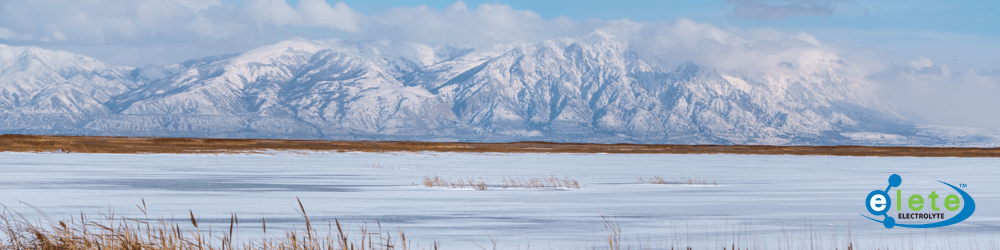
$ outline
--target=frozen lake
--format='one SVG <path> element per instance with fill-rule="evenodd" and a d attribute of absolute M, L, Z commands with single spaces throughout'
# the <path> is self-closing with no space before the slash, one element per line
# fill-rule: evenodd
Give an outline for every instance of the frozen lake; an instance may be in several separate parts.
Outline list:
<path fill-rule="evenodd" d="M 295 198 L 300 197 L 314 225 L 337 219 L 349 225 L 380 222 L 384 228 L 401 228 L 412 241 L 425 247 L 436 238 L 444 249 L 478 249 L 477 244 L 491 249 L 490 236 L 498 240 L 499 248 L 532 249 L 584 249 L 606 244 L 607 236 L 601 213 L 617 221 L 628 243 L 635 247 L 641 242 L 655 248 L 687 245 L 717 248 L 737 240 L 748 246 L 768 248 L 804 248 L 808 243 L 828 249 L 849 237 L 865 247 L 964 248 L 994 249 L 1000 246 L 1000 159 L 952 158 L 908 158 L 809 156 L 554 154 L 358 153 L 328 153 L 257 155 L 140 155 L 0 153 L 0 203 L 31 217 L 37 214 L 23 202 L 38 207 L 55 220 L 85 213 L 95 215 L 113 209 L 117 215 L 140 216 L 134 204 L 145 198 L 151 216 L 176 217 L 181 225 L 189 225 L 188 210 L 192 210 L 200 222 L 218 229 L 227 228 L 231 212 L 240 217 L 239 236 L 247 239 L 261 236 L 260 219 L 266 218 L 269 230 L 304 226 Z M 885 188 L 890 174 L 902 175 L 904 193 L 955 192 L 935 180 L 960 185 L 974 198 L 978 206 L 972 218 L 950 227 L 930 229 L 886 228 L 865 218 L 864 197 L 873 190 Z M 432 173 L 444 178 L 481 177 L 497 182 L 504 176 L 537 177 L 570 177 L 584 188 L 568 190 L 462 190 L 413 186 Z M 659 174 L 666 178 L 698 178 L 722 184 L 705 186 L 637 184 L 637 177 L 649 178 Z"/>

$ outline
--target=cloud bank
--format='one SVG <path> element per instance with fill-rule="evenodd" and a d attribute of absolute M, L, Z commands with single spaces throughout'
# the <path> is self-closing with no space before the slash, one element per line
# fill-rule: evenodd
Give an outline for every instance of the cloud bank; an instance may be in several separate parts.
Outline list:
<path fill-rule="evenodd" d="M 384 39 L 422 43 L 444 43 L 486 48 L 501 44 L 533 43 L 559 37 L 578 37 L 600 31 L 623 39 L 633 46 L 643 49 L 650 57 L 667 64 L 691 62 L 713 67 L 775 70 L 813 70 L 821 64 L 840 60 L 838 53 L 806 33 L 784 33 L 770 28 L 723 28 L 686 19 L 652 23 L 623 20 L 594 20 L 579 21 L 564 17 L 545 19 L 530 10 L 519 10 L 503 4 L 482 4 L 471 8 L 460 0 L 444 9 L 435 9 L 422 5 L 414 7 L 398 7 L 378 15 L 365 16 L 343 2 L 329 3 L 322 0 L 301 0 L 293 5 L 283 0 L 247 0 L 240 3 L 217 0 L 100 0 L 78 1 L 38 0 L 11 0 L 0 4 L 0 43 L 17 43 L 33 45 L 102 46 L 122 48 L 159 47 L 163 53 L 171 53 L 171 48 L 197 46 L 218 52 L 213 54 L 236 53 L 296 36 L 318 39 L 337 38 L 352 40 Z M 191 58 L 208 55 L 189 55 L 178 53 Z M 129 62 L 138 67 L 146 62 Z"/>
<path fill-rule="evenodd" d="M 165 48 L 196 45 L 205 48 L 218 48 L 215 54 L 236 53 L 296 36 L 318 39 L 337 38 L 352 40 L 384 39 L 422 43 L 445 43 L 487 48 L 500 44 L 532 43 L 559 37 L 578 37 L 599 31 L 614 35 L 645 51 L 650 57 L 668 64 L 693 62 L 711 67 L 780 70 L 813 70 L 821 64 L 840 60 L 837 52 L 825 47 L 814 37 L 805 33 L 787 34 L 770 28 L 723 28 L 686 19 L 652 23 L 624 20 L 598 20 L 579 21 L 564 17 L 545 19 L 530 10 L 518 10 L 504 4 L 482 4 L 471 8 L 460 0 L 444 9 L 435 9 L 422 5 L 414 7 L 398 7 L 381 14 L 368 16 L 359 13 L 343 2 L 329 3 L 322 0 L 300 0 L 294 6 L 283 0 L 247 0 L 240 3 L 217 0 L 98 0 L 80 1 L 36 0 L 10 0 L 0 4 L 0 42 L 11 42 L 131 48 L 140 46 Z M 794 6 L 832 4 L 794 2 Z M 737 4 L 767 4 L 753 1 L 741 1 Z M 137 66 L 145 62 L 130 62 Z"/>
<path fill-rule="evenodd" d="M 915 120 L 925 122 L 953 126 L 975 127 L 1000 130 L 1000 116 L 996 115 L 1000 109 L 1000 70 L 995 69 L 988 71 L 974 69 L 958 70 L 953 69 L 946 64 L 936 63 L 928 57 L 919 57 L 908 61 L 892 64 L 885 70 L 870 75 L 866 78 L 882 85 L 881 96 L 887 101 L 896 105 L 898 110 Z"/>

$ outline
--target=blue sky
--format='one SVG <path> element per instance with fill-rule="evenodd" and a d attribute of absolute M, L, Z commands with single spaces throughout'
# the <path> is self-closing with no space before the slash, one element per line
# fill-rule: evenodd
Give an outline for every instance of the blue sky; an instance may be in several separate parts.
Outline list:
<path fill-rule="evenodd" d="M 768 1 L 774 5 L 801 2 L 829 2 L 835 13 L 819 16 L 807 15 L 762 21 L 758 20 L 733 18 L 734 5 L 723 1 L 632 0 L 607 1 L 593 0 L 519 0 L 497 1 L 469 0 L 464 2 L 471 7 L 484 3 L 509 5 L 515 8 L 532 10 L 545 18 L 564 16 L 578 20 L 595 19 L 617 19 L 626 18 L 638 21 L 667 21 L 679 18 L 687 18 L 700 22 L 705 22 L 723 26 L 751 27 L 756 26 L 809 29 L 818 27 L 833 28 L 927 30 L 985 35 L 1000 35 L 1000 28 L 996 28 L 995 24 L 1000 23 L 1000 17 L 997 13 L 1000 8 L 1000 1 L 932 1 L 928 0 L 892 1 Z M 402 6 L 416 6 L 418 2 L 440 10 L 454 3 L 450 0 L 420 1 L 365 1 L 349 0 L 344 2 L 361 12 L 369 15 L 382 13 L 392 8 Z"/>

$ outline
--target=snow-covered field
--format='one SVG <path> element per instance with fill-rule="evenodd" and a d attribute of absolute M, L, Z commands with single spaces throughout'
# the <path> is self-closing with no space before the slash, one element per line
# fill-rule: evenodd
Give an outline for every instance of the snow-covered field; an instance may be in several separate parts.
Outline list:
<path fill-rule="evenodd" d="M 827 249 L 850 238 L 865 247 L 966 248 L 992 249 L 1000 245 L 1000 170 L 1000 159 L 952 158 L 900 158 L 808 156 L 556 154 L 359 153 L 280 153 L 269 155 L 144 155 L 0 153 L 0 202 L 26 216 L 38 218 L 30 203 L 57 220 L 84 213 L 94 215 L 113 209 L 116 215 L 141 216 L 135 204 L 144 198 L 151 216 L 175 217 L 180 225 L 188 225 L 189 208 L 201 222 L 218 230 L 228 227 L 231 212 L 240 218 L 239 238 L 261 237 L 260 219 L 266 218 L 269 233 L 304 225 L 295 197 L 301 198 L 312 223 L 325 225 L 334 218 L 353 226 L 366 222 L 372 227 L 378 220 L 384 228 L 402 229 L 410 240 L 425 247 L 436 238 L 445 250 L 491 248 L 490 237 L 497 240 L 499 248 L 532 249 L 580 249 L 606 245 L 607 234 L 601 214 L 616 220 L 629 245 L 648 244 L 654 248 L 686 245 L 719 247 L 739 241 L 744 245 L 774 249 L 804 248 L 811 244 Z M 978 205 L 974 215 L 960 224 L 938 229 L 888 229 L 859 215 L 868 215 L 863 203 L 869 191 L 885 188 L 890 174 L 901 174 L 904 194 L 954 191 L 935 180 L 964 185 Z M 432 173 L 445 178 L 484 177 L 495 183 L 503 177 L 568 177 L 580 182 L 581 189 L 556 190 L 494 189 L 483 191 L 413 186 Z M 637 177 L 649 178 L 659 174 L 666 178 L 698 178 L 719 182 L 718 186 L 636 184 Z"/>

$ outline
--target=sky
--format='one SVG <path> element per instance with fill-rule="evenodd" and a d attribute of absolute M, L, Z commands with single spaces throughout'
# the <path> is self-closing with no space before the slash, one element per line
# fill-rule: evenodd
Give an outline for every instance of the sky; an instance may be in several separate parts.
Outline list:
<path fill-rule="evenodd" d="M 654 55 L 723 68 L 752 68 L 756 70 L 775 70 L 757 67 L 759 63 L 795 59 L 801 61 L 844 60 L 852 64 L 858 80 L 876 83 L 881 96 L 907 117 L 919 122 L 1000 130 L 1000 57 L 1000 29 L 993 26 L 1000 22 L 1000 1 L 970 1 L 886 0 L 864 1 L 834 0 L 732 0 L 710 1 L 640 0 L 597 1 L 593 0 L 549 0 L 467 1 L 435 0 L 413 1 L 389 0 L 360 1 L 290 0 L 6 0 L 0 3 L 0 44 L 70 51 L 117 65 L 169 64 L 206 56 L 237 53 L 290 38 L 363 40 L 386 39 L 427 43 L 455 43 L 483 48 L 498 43 L 531 43 L 559 37 L 580 37 L 596 31 L 609 32 L 645 47 Z"/>

